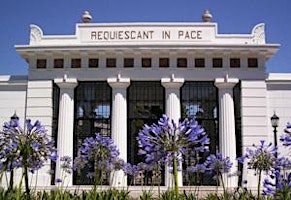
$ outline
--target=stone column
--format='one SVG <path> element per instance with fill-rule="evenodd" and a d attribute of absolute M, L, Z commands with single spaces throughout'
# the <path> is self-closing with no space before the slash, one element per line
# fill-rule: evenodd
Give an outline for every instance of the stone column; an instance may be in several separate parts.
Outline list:
<path fill-rule="evenodd" d="M 171 78 L 163 78 L 162 77 L 161 82 L 163 86 L 166 90 L 166 115 L 178 125 L 181 117 L 181 113 L 180 92 L 180 88 L 183 84 L 185 79 L 181 78 L 175 78 L 173 74 Z M 171 187 L 174 185 L 174 182 L 172 174 L 168 172 L 168 170 L 166 166 L 165 178 L 165 182 L 166 186 Z M 183 186 L 183 182 L 182 171 L 178 171 L 178 186 Z M 182 170 L 182 163 L 179 163 L 179 166 Z"/>
<path fill-rule="evenodd" d="M 236 149 L 236 144 L 235 121 L 234 105 L 233 96 L 233 87 L 240 81 L 236 78 L 228 78 L 228 75 L 224 78 L 215 78 L 215 85 L 219 90 L 219 150 L 222 154 L 224 158 L 228 156 L 233 164 L 232 169 L 230 173 L 235 175 L 231 176 L 223 175 L 224 182 L 226 187 L 230 187 L 234 188 L 238 186 L 238 178 L 235 174 L 237 172 L 237 163 L 236 156 L 237 158 Z"/>
<path fill-rule="evenodd" d="M 73 160 L 73 148 L 74 114 L 74 89 L 77 85 L 77 79 L 73 78 L 68 78 L 65 74 L 64 78 L 56 79 L 53 81 L 59 86 L 60 90 L 59 111 L 58 123 L 57 146 L 59 158 L 63 156 L 70 156 Z M 62 177 L 62 172 L 60 159 L 57 160 L 56 166 L 56 170 L 55 177 L 58 178 L 64 179 L 62 184 L 66 186 L 72 186 L 72 174 L 66 174 L 66 178 Z"/>
<path fill-rule="evenodd" d="M 119 150 L 120 154 L 120 158 L 127 162 L 127 109 L 126 90 L 130 83 L 130 78 L 121 78 L 119 74 L 117 78 L 108 78 L 107 80 L 108 84 L 112 87 L 112 123 L 111 128 L 112 138 L 114 142 Z M 122 187 L 127 186 L 127 176 L 125 176 L 123 171 L 119 170 L 112 173 L 111 181 L 111 185 L 115 187 L 120 186 Z"/>

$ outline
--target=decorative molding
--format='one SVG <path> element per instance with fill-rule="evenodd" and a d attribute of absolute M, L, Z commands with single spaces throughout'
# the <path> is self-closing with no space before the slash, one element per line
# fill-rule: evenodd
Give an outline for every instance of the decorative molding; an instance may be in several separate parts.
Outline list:
<path fill-rule="evenodd" d="M 28 44 L 33 45 L 40 43 L 41 40 L 43 36 L 43 33 L 40 27 L 36 26 L 38 25 L 31 24 L 30 27 L 30 43 Z"/>
<path fill-rule="evenodd" d="M 130 78 L 125 78 L 121 77 L 121 74 L 118 74 L 116 78 L 108 78 L 107 81 L 109 85 L 113 88 L 127 88 L 130 84 Z"/>
<path fill-rule="evenodd" d="M 216 78 L 215 81 L 215 86 L 218 88 L 233 88 L 239 81 L 239 79 L 237 78 L 229 78 L 228 74 L 226 74 L 224 78 Z"/>
<path fill-rule="evenodd" d="M 72 88 L 72 89 L 76 87 L 78 83 L 77 79 L 75 78 L 69 78 L 68 79 L 67 74 L 64 74 L 63 78 L 58 78 L 54 79 L 54 83 L 55 83 L 61 88 Z"/>
<path fill-rule="evenodd" d="M 258 44 L 265 44 L 265 24 L 263 23 L 261 23 L 257 25 L 253 28 L 252 32 L 253 38 L 253 40 L 252 38 L 253 43 Z"/>
<path fill-rule="evenodd" d="M 162 78 L 161 81 L 162 86 L 166 88 L 179 88 L 183 85 L 185 80 L 183 79 L 185 78 L 176 78 L 173 73 L 170 78 Z"/>

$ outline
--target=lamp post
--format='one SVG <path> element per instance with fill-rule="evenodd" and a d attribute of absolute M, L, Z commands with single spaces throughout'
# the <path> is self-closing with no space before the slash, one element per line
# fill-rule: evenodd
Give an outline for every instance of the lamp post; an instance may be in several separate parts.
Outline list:
<path fill-rule="evenodd" d="M 271 118 L 271 123 L 273 128 L 274 138 L 274 143 L 276 149 L 277 147 L 277 129 L 279 122 L 279 118 L 275 113 L 275 111 L 273 115 Z M 278 148 L 275 153 L 275 158 L 277 161 L 278 154 L 277 152 Z M 276 176 L 276 189 L 278 185 L 278 180 Z M 275 198 L 276 199 L 278 199 L 277 195 Z"/>
<path fill-rule="evenodd" d="M 271 118 L 271 123 L 273 128 L 274 138 L 274 144 L 276 148 L 277 146 L 277 129 L 279 122 L 279 117 L 274 113 L 272 117 Z"/>
<path fill-rule="evenodd" d="M 13 168 L 10 168 L 10 177 L 8 190 L 12 190 L 14 185 L 14 172 Z M 14 126 L 16 125 L 15 122 L 16 122 L 20 119 L 19 118 L 16 113 L 16 110 L 15 112 L 10 118 L 11 121 L 14 122 Z"/>

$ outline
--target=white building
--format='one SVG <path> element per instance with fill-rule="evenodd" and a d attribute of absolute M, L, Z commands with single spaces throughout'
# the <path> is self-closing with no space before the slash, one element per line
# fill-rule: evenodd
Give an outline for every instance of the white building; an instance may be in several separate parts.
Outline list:
<path fill-rule="evenodd" d="M 76 24 L 75 35 L 45 35 L 39 26 L 31 25 L 29 45 L 15 45 L 16 51 L 29 63 L 28 76 L 0 76 L 0 122 L 8 121 L 15 110 L 21 120 L 25 117 L 34 120 L 39 119 L 53 136 L 57 137 L 57 145 L 60 156 L 67 155 L 74 158 L 79 141 L 96 132 L 111 136 L 119 148 L 121 157 L 129 162 L 138 162 L 142 160 L 137 155 L 136 136 L 143 123 L 154 123 L 164 113 L 176 121 L 187 116 L 196 117 L 205 128 L 211 140 L 210 150 L 214 153 L 218 150 L 234 162 L 246 147 L 256 144 L 261 140 L 274 141 L 273 129 L 270 123 L 270 118 L 275 112 L 280 118 L 279 135 L 291 113 L 291 106 L 288 101 L 291 97 L 291 74 L 266 74 L 266 62 L 274 56 L 280 45 L 266 43 L 264 28 L 264 24 L 257 24 L 249 34 L 218 34 L 217 23 L 211 22 L 211 16 L 207 11 L 203 16 L 203 22 L 195 23 L 91 23 L 89 13 L 83 14 L 83 23 Z M 228 187 L 236 187 L 241 180 L 253 180 L 253 172 L 243 169 L 242 177 L 225 177 Z M 50 164 L 39 172 L 38 186 L 51 186 L 51 178 L 46 172 L 50 169 Z M 127 179 L 121 172 L 116 174 L 112 185 L 127 186 Z M 87 184 L 89 180 L 76 174 L 69 180 L 69 185 Z M 180 178 L 180 185 L 188 180 L 185 172 Z M 248 187 L 256 187 L 256 181 L 249 181 Z M 57 163 L 55 176 L 59 176 L 60 170 Z M 165 185 L 169 184 L 166 173 Z M 206 176 L 204 184 L 209 183 Z"/>

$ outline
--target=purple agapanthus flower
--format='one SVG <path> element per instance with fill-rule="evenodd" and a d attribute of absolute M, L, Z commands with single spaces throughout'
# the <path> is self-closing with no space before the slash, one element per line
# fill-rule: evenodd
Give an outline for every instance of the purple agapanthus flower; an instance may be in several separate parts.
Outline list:
<path fill-rule="evenodd" d="M 224 158 L 221 153 L 217 153 L 216 155 L 212 154 L 207 157 L 205 162 L 204 163 L 205 166 L 207 170 L 208 171 L 215 174 L 216 175 L 224 174 L 225 173 L 229 173 L 233 164 L 230 160 L 229 156 Z"/>
<path fill-rule="evenodd" d="M 196 164 L 195 166 L 189 166 L 187 169 L 188 172 L 193 173 L 201 173 L 201 174 L 205 173 L 207 169 L 205 165 L 203 164 L 198 164 L 200 163 Z"/>
<path fill-rule="evenodd" d="M 72 158 L 69 156 L 64 156 L 60 158 L 61 164 L 61 168 L 65 173 L 70 174 L 72 173 L 72 167 L 73 169 L 72 164 Z"/>
<path fill-rule="evenodd" d="M 288 122 L 285 129 L 284 130 L 284 135 L 283 133 L 280 137 L 280 140 L 284 146 L 290 146 L 291 144 L 291 123 Z"/>
<path fill-rule="evenodd" d="M 20 124 L 18 119 L 14 119 L 9 122 L 4 123 L 3 129 L 0 133 L 0 159 L 2 162 L 2 170 L 10 171 L 13 169 L 23 167 L 27 167 L 32 173 L 42 167 L 46 161 L 50 159 L 53 154 L 57 158 L 57 151 L 54 146 L 54 142 L 47 134 L 46 130 L 38 120 L 33 124 L 30 119 L 26 120 L 26 125 L 23 129 Z"/>
<path fill-rule="evenodd" d="M 131 163 L 126 163 L 124 166 L 123 170 L 125 174 L 131 176 L 135 177 L 139 175 L 142 170 L 139 165 L 129 164 Z"/>
<path fill-rule="evenodd" d="M 204 130 L 194 119 L 189 120 L 187 119 L 178 125 L 174 122 L 169 119 L 165 114 L 158 122 L 158 124 L 154 124 L 150 126 L 144 125 L 143 129 L 139 133 L 137 138 L 138 140 L 140 149 L 139 154 L 145 156 L 145 162 L 148 164 L 157 164 L 159 165 L 163 163 L 167 164 L 167 165 L 172 168 L 173 160 L 182 161 L 182 155 L 188 150 L 192 150 L 191 152 L 196 155 L 195 152 L 203 152 L 208 150 L 209 139 Z"/>
<path fill-rule="evenodd" d="M 98 181 L 100 181 L 96 179 L 102 179 L 102 177 L 98 177 L 97 174 L 109 173 L 109 171 L 122 169 L 124 163 L 119 157 L 119 152 L 116 146 L 111 138 L 102 136 L 99 134 L 95 134 L 95 137 L 89 137 L 84 140 L 81 146 L 78 150 L 78 154 L 74 161 L 74 170 L 80 170 L 86 167 L 90 168 L 94 170 L 93 174 L 87 174 L 95 179 L 94 184 Z"/>
<path fill-rule="evenodd" d="M 247 148 L 246 151 L 245 155 L 238 159 L 239 162 L 244 163 L 245 160 L 247 160 L 247 164 L 248 168 L 254 170 L 256 175 L 258 176 L 257 196 L 260 198 L 261 192 L 261 182 L 262 172 L 269 173 L 277 173 L 277 166 L 276 166 L 278 158 L 279 153 L 278 155 L 277 147 L 271 144 L 273 143 L 266 144 L 264 140 L 261 140 L 259 145 L 253 145 L 253 148 Z"/>
<path fill-rule="evenodd" d="M 259 146 L 253 145 L 253 148 L 248 148 L 246 149 L 246 153 L 242 157 L 238 158 L 238 161 L 242 163 L 246 160 L 247 160 L 247 164 L 249 169 L 253 169 L 257 172 L 259 171 L 263 171 L 267 172 L 275 168 L 277 158 L 278 154 L 277 149 L 272 143 L 267 144 L 266 145 L 264 140 L 261 140 Z"/>
<path fill-rule="evenodd" d="M 263 194 L 266 195 L 275 195 L 275 194 L 280 196 L 281 195 L 285 197 L 290 197 L 291 193 L 290 189 L 291 187 L 291 173 L 289 172 L 286 172 L 278 174 L 275 179 L 269 180 L 271 179 L 265 179 L 264 182 L 264 187 Z"/>

